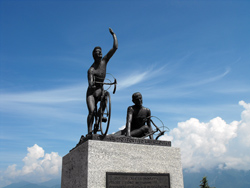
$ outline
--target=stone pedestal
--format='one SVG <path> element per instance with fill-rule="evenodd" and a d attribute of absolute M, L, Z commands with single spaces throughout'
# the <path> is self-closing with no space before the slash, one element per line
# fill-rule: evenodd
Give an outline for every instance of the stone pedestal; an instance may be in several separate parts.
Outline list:
<path fill-rule="evenodd" d="M 63 157 L 62 176 L 62 181 L 61 188 L 106 188 L 106 179 L 107 173 L 111 173 L 118 172 L 116 173 L 145 174 L 169 174 L 170 184 L 170 188 L 184 188 L 183 179 L 180 149 L 162 145 L 149 145 L 138 142 L 136 143 L 128 143 L 116 142 L 101 140 L 88 140 Z M 144 188 L 143 186 L 139 186 L 140 188 Z M 168 186 L 163 186 L 167 188 Z"/>

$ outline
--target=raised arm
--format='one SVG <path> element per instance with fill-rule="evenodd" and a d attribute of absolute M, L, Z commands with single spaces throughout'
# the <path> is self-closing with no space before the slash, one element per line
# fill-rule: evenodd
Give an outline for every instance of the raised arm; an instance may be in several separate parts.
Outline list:
<path fill-rule="evenodd" d="M 118 48 L 118 43 L 116 35 L 110 27 L 109 30 L 111 34 L 113 37 L 113 48 L 103 57 L 103 61 L 104 59 L 107 64 L 110 58 L 111 58 Z"/>

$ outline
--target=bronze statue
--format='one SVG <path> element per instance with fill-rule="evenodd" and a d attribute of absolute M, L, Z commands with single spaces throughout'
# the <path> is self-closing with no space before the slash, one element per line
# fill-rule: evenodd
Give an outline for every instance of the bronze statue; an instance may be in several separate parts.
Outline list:
<path fill-rule="evenodd" d="M 93 54 L 94 62 L 88 71 L 88 82 L 89 84 L 86 95 L 86 100 L 89 113 L 87 118 L 88 134 L 89 135 L 93 134 L 92 133 L 92 129 L 94 113 L 95 108 L 97 103 L 100 101 L 103 94 L 104 89 L 103 88 L 103 83 L 106 76 L 106 70 L 107 64 L 110 59 L 116 51 L 118 48 L 118 43 L 117 38 L 115 34 L 111 28 L 108 29 L 113 37 L 113 47 L 103 58 L 102 55 L 102 50 L 99 46 L 95 47 L 92 54 Z"/>
<path fill-rule="evenodd" d="M 141 93 L 137 92 L 132 95 L 132 100 L 134 104 L 133 106 L 129 106 L 127 110 L 126 127 L 126 134 L 127 136 L 138 137 L 142 137 L 149 132 L 152 132 L 151 123 L 149 118 L 147 118 L 151 116 L 151 111 L 147 108 L 143 107 L 142 104 L 143 102 Z M 150 139 L 153 139 L 153 137 L 154 136 L 150 135 Z"/>
<path fill-rule="evenodd" d="M 142 97 L 141 93 L 137 92 L 132 95 L 132 100 L 134 104 L 133 106 L 129 106 L 127 110 L 126 127 L 125 129 L 114 134 L 117 135 L 124 135 L 134 137 L 142 138 L 148 135 L 150 139 L 153 139 L 153 133 L 151 125 L 150 116 L 151 118 L 151 113 L 150 109 L 146 108 L 147 107 L 142 106 L 143 100 L 142 102 Z"/>

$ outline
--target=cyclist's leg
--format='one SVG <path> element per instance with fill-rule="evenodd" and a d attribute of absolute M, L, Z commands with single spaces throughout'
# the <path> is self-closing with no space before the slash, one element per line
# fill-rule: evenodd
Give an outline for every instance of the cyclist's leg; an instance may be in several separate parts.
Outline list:
<path fill-rule="evenodd" d="M 148 125 L 143 125 L 141 128 L 133 130 L 132 132 L 131 130 L 131 136 L 134 137 L 142 137 L 146 134 L 144 133 L 148 133 L 149 129 Z"/>
<path fill-rule="evenodd" d="M 126 133 L 126 128 L 122 130 L 120 130 L 114 133 L 115 136 L 119 136 L 127 134 Z"/>
<path fill-rule="evenodd" d="M 87 98 L 87 105 L 89 113 L 87 119 L 88 130 L 88 134 L 91 134 L 92 132 L 92 126 L 94 118 L 95 102 L 96 104 L 95 97 L 92 95 L 88 95 Z"/>
<path fill-rule="evenodd" d="M 106 96 L 104 90 L 103 93 L 101 97 L 101 102 L 100 106 L 102 109 L 102 111 L 104 111 L 106 107 L 107 98 L 107 94 Z"/>
<path fill-rule="evenodd" d="M 107 96 L 104 91 L 103 91 L 100 101 L 100 106 L 98 110 L 98 114 L 102 113 L 100 112 L 104 113 L 105 109 L 107 106 Z M 107 118 L 103 116 L 102 117 L 102 121 L 105 122 L 107 121 Z"/>

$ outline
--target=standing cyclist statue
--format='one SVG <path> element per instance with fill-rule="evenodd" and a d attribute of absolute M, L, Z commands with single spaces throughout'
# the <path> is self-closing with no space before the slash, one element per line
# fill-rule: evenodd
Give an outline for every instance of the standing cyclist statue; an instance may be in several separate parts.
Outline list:
<path fill-rule="evenodd" d="M 118 48 L 118 43 L 117 38 L 115 34 L 111 28 L 108 29 L 113 37 L 113 47 L 103 58 L 102 55 L 102 50 L 100 46 L 95 47 L 92 54 L 94 59 L 94 62 L 88 71 L 88 84 L 89 84 L 86 95 L 86 100 L 89 113 L 87 118 L 88 134 L 89 135 L 93 134 L 92 133 L 92 128 L 94 117 L 94 112 L 96 104 L 101 100 L 101 97 L 104 89 L 103 88 L 103 83 L 106 76 L 106 70 L 107 64 L 110 59 L 116 51 Z"/>

